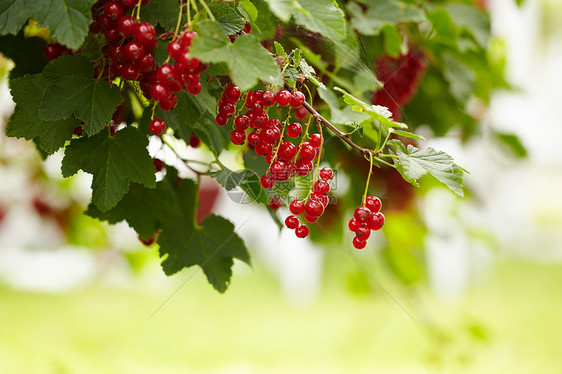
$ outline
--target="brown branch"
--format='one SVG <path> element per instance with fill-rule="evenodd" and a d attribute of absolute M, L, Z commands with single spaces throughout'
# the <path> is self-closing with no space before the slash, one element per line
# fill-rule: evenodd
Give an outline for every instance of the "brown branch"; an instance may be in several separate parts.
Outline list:
<path fill-rule="evenodd" d="M 369 157 L 369 154 L 375 153 L 373 149 L 367 148 L 362 147 L 353 142 L 350 138 L 350 134 L 344 133 L 338 129 L 320 114 L 309 104 L 305 100 L 304 107 L 314 118 L 317 122 L 322 123 L 326 127 L 333 133 L 354 149 L 361 153 L 365 157 Z M 286 82 L 283 84 L 288 91 L 292 91 L 292 87 Z"/>

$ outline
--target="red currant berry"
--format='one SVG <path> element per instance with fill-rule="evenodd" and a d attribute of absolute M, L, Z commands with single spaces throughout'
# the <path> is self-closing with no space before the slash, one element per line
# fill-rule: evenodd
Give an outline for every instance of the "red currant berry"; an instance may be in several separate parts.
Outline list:
<path fill-rule="evenodd" d="M 228 118 L 221 115 L 217 115 L 215 119 L 216 119 L 216 123 L 220 126 L 224 126 L 228 122 Z"/>
<path fill-rule="evenodd" d="M 322 179 L 318 180 L 317 180 L 314 185 L 314 191 L 318 194 L 327 194 L 330 190 L 330 186 L 328 182 Z"/>
<path fill-rule="evenodd" d="M 250 124 L 250 119 L 245 115 L 240 115 L 235 118 L 234 123 L 236 127 L 237 128 L 243 130 L 249 128 Z"/>
<path fill-rule="evenodd" d="M 60 56 L 65 52 L 66 48 L 62 45 L 58 43 L 53 43 L 55 44 L 50 44 L 45 47 L 44 52 L 45 58 L 49 61 L 50 61 Z"/>
<path fill-rule="evenodd" d="M 299 153 L 300 156 L 303 161 L 308 163 L 314 159 L 316 155 L 316 151 L 315 150 L 308 142 L 305 142 L 301 144 L 301 149 Z"/>
<path fill-rule="evenodd" d="M 261 131 L 260 138 L 262 140 L 268 143 L 272 144 L 276 144 L 279 140 L 281 134 L 279 129 L 275 127 L 267 127 Z"/>
<path fill-rule="evenodd" d="M 293 91 L 291 94 L 290 105 L 291 107 L 296 108 L 301 107 L 304 103 L 306 99 L 304 94 L 302 92 L 298 91 Z"/>
<path fill-rule="evenodd" d="M 200 146 L 201 142 L 200 138 L 196 135 L 193 133 L 192 133 L 189 140 L 189 145 L 193 148 L 197 148 Z"/>
<path fill-rule="evenodd" d="M 247 34 L 250 34 L 252 30 L 252 25 L 251 27 L 250 23 L 246 22 L 245 25 L 244 29 L 241 31 Z"/>
<path fill-rule="evenodd" d="M 262 187 L 266 189 L 270 189 L 274 187 L 275 183 L 275 178 L 270 174 L 264 174 L 260 179 L 260 183 Z"/>
<path fill-rule="evenodd" d="M 321 203 L 318 202 L 313 200 L 308 200 L 310 201 L 307 201 L 304 208 L 305 210 L 305 214 L 306 214 L 312 217 L 316 217 L 320 216 L 323 212 L 324 208 Z"/>
<path fill-rule="evenodd" d="M 369 238 L 371 231 L 368 226 L 363 225 L 361 225 L 357 227 L 355 231 L 356 235 L 356 237 L 360 239 L 361 241 L 365 241 Z"/>
<path fill-rule="evenodd" d="M 372 212 L 368 209 L 364 207 L 359 207 L 355 209 L 354 214 L 354 218 L 359 222 L 368 222 L 372 215 Z"/>
<path fill-rule="evenodd" d="M 259 129 L 264 128 L 267 123 L 269 119 L 268 115 L 267 114 L 262 112 L 263 113 L 255 114 L 254 112 L 251 118 L 251 124 L 253 128 Z"/>
<path fill-rule="evenodd" d="M 296 229 L 300 224 L 298 218 L 292 215 L 289 215 L 285 220 L 285 225 L 290 229 Z"/>
<path fill-rule="evenodd" d="M 151 48 L 155 46 L 157 41 L 155 29 L 153 25 L 147 22 L 142 22 L 137 25 L 134 35 L 136 40 L 145 46 Z"/>
<path fill-rule="evenodd" d="M 382 202 L 381 201 L 378 197 L 374 196 L 367 196 L 366 200 L 365 205 L 370 211 L 374 213 L 379 212 L 382 206 Z"/>
<path fill-rule="evenodd" d="M 188 73 L 184 75 L 184 80 L 187 85 L 193 85 L 200 84 L 200 77 L 198 74 L 194 73 Z"/>
<path fill-rule="evenodd" d="M 195 31 L 189 30 L 182 35 L 181 42 L 188 46 L 190 46 L 192 41 L 197 35 L 197 34 Z"/>
<path fill-rule="evenodd" d="M 304 211 L 304 204 L 302 201 L 298 200 L 295 200 L 291 202 L 289 208 L 292 214 L 299 215 L 303 213 Z"/>
<path fill-rule="evenodd" d="M 156 65 L 156 63 L 152 54 L 146 54 L 142 59 L 136 62 L 135 62 L 134 66 L 140 71 L 150 71 L 154 69 Z M 179 90 L 175 91 L 178 92 Z"/>
<path fill-rule="evenodd" d="M 317 216 L 311 216 L 305 213 L 304 215 L 304 219 L 309 223 L 315 223 L 320 218 Z"/>
<path fill-rule="evenodd" d="M 236 110 L 236 105 L 230 102 L 226 102 L 219 105 L 219 106 L 218 110 L 220 115 L 224 116 L 228 118 L 232 117 L 235 114 Z"/>
<path fill-rule="evenodd" d="M 292 122 L 287 128 L 287 132 L 288 136 L 292 138 L 296 138 L 300 136 L 302 132 L 302 128 L 301 124 L 297 122 Z"/>
<path fill-rule="evenodd" d="M 246 133 L 242 130 L 238 129 L 234 129 L 236 130 L 233 130 L 230 136 L 230 138 L 233 144 L 238 145 L 243 145 L 246 139 Z"/>
<path fill-rule="evenodd" d="M 283 106 L 287 106 L 290 104 L 291 98 L 291 94 L 290 92 L 286 90 L 282 90 L 277 93 L 276 98 L 278 105 Z"/>
<path fill-rule="evenodd" d="M 199 94 L 202 90 L 202 86 L 200 83 L 197 83 L 193 84 L 189 84 L 187 87 L 188 92 L 193 95 L 195 95 Z"/>
<path fill-rule="evenodd" d="M 158 136 L 162 135 L 165 132 L 166 128 L 166 123 L 162 120 L 157 118 L 152 120 L 149 127 L 152 134 Z"/>
<path fill-rule="evenodd" d="M 305 225 L 300 225 L 295 229 L 295 233 L 298 238 L 304 238 L 308 236 L 309 232 L 309 228 Z"/>
<path fill-rule="evenodd" d="M 120 35 L 124 37 L 129 37 L 133 35 L 136 29 L 137 24 L 136 19 L 130 16 L 124 16 L 120 18 L 119 18 L 117 22 L 117 29 Z"/>
<path fill-rule="evenodd" d="M 319 173 L 320 178 L 324 180 L 330 180 L 333 176 L 333 172 L 329 167 L 325 167 L 321 169 Z"/>
<path fill-rule="evenodd" d="M 115 20 L 122 16 L 124 11 L 122 5 L 119 3 L 115 1 L 110 1 L 105 3 L 104 8 L 104 15 L 108 17 L 113 20 Z"/>
<path fill-rule="evenodd" d="M 261 98 L 261 102 L 263 105 L 264 106 L 269 107 L 273 105 L 276 101 L 276 95 L 271 91 L 265 91 L 262 96 Z"/>
<path fill-rule="evenodd" d="M 355 237 L 353 240 L 353 246 L 357 249 L 363 249 L 366 245 L 367 242 L 365 241 L 360 240 L 359 238 Z"/>
<path fill-rule="evenodd" d="M 297 148 L 291 143 L 287 141 L 285 141 L 280 145 L 279 150 L 279 154 L 278 154 L 280 158 L 287 161 L 292 160 L 295 156 L 297 152 Z"/>
<path fill-rule="evenodd" d="M 354 218 L 353 218 L 349 221 L 348 226 L 348 228 L 353 232 L 355 232 L 360 225 L 360 223 Z"/>
<path fill-rule="evenodd" d="M 134 6 L 139 1 L 135 0 L 120 0 L 121 3 L 124 9 L 128 9 Z"/>
<path fill-rule="evenodd" d="M 126 79 L 127 80 L 137 80 L 140 74 L 140 71 L 130 64 L 125 64 L 123 69 L 122 72 L 122 77 Z"/>
<path fill-rule="evenodd" d="M 177 104 L 177 97 L 173 94 L 171 94 L 169 98 L 162 100 L 159 101 L 159 104 L 160 108 L 166 111 L 168 111 L 174 108 Z"/>
<path fill-rule="evenodd" d="M 155 166 L 156 172 L 159 172 L 163 170 L 165 165 L 163 161 L 157 158 L 153 158 L 155 159 L 152 159 L 153 165 Z"/>
<path fill-rule="evenodd" d="M 225 90 L 224 97 L 230 102 L 234 104 L 236 104 L 240 98 L 241 96 L 241 92 L 240 88 L 235 85 L 228 85 Z"/>
<path fill-rule="evenodd" d="M 309 113 L 306 108 L 302 107 L 300 107 L 296 109 L 294 113 L 296 119 L 301 121 L 305 120 Z"/>
<path fill-rule="evenodd" d="M 163 84 L 161 83 L 157 83 L 152 86 L 150 90 L 150 94 L 152 99 L 157 101 L 168 100 L 172 94 L 170 89 Z"/>
<path fill-rule="evenodd" d="M 176 60 L 182 55 L 182 53 L 186 52 L 185 46 L 178 40 L 177 40 L 170 42 L 167 47 L 167 51 L 170 57 Z"/>
<path fill-rule="evenodd" d="M 317 148 L 318 148 L 321 146 L 322 142 L 321 135 L 318 133 L 314 133 L 310 135 L 309 136 L 309 143 L 312 147 Z"/>
<path fill-rule="evenodd" d="M 260 139 L 260 134 L 256 131 L 252 131 L 248 136 L 248 143 L 255 146 L 258 142 Z"/>
<path fill-rule="evenodd" d="M 110 27 L 112 28 L 107 28 L 104 33 L 106 44 L 110 44 L 114 41 L 119 37 L 119 33 L 116 27 Z"/>
<path fill-rule="evenodd" d="M 312 171 L 313 165 L 311 162 L 305 162 L 304 160 L 300 159 L 296 161 L 295 166 L 295 170 L 298 175 L 303 177 L 308 175 Z"/>
<path fill-rule="evenodd" d="M 261 141 L 258 141 L 255 147 L 255 151 L 258 155 L 262 156 L 266 156 L 272 152 L 272 148 L 271 144 L 264 142 L 260 140 Z"/>
<path fill-rule="evenodd" d="M 134 41 L 127 43 L 124 48 L 124 54 L 126 58 L 130 61 L 135 62 L 140 60 L 145 57 L 145 53 L 143 47 L 141 44 L 135 41 Z"/>
<path fill-rule="evenodd" d="M 94 18 L 90 24 L 89 27 L 89 31 L 93 33 L 94 34 L 100 33 L 102 29 L 102 25 L 101 24 L 97 18 Z"/>
<path fill-rule="evenodd" d="M 326 195 L 316 194 L 312 194 L 310 198 L 322 204 L 325 209 L 328 205 L 329 203 L 329 197 Z"/>
<path fill-rule="evenodd" d="M 373 213 L 368 222 L 368 225 L 370 229 L 375 231 L 380 230 L 383 226 L 385 222 L 385 218 L 383 214 L 381 212 L 380 212 Z"/>
<path fill-rule="evenodd" d="M 268 205 L 270 209 L 275 210 L 277 210 L 283 206 L 283 202 L 279 195 L 273 196 L 275 197 L 270 198 L 269 203 Z"/>
<path fill-rule="evenodd" d="M 275 127 L 279 129 L 281 128 L 281 123 L 278 119 L 274 118 L 268 120 L 267 125 L 269 127 Z"/>

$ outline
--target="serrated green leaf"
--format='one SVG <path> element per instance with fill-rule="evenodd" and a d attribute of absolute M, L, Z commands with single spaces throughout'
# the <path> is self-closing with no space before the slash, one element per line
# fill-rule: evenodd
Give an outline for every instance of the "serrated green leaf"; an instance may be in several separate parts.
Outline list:
<path fill-rule="evenodd" d="M 50 63 L 44 70 L 45 81 L 47 86 L 40 108 L 40 112 L 46 119 L 53 120 L 65 119 L 74 113 L 77 117 L 85 122 L 84 129 L 88 135 L 93 135 L 101 131 L 111 119 L 116 107 L 121 104 L 122 100 L 119 88 L 115 86 L 111 86 L 107 81 L 94 79 L 94 67 L 85 57 L 77 55 L 75 56 L 62 56 Z"/>
<path fill-rule="evenodd" d="M 231 191 L 238 187 L 242 189 L 246 195 L 237 202 L 242 203 L 250 203 L 254 202 L 267 205 L 269 201 L 267 193 L 260 184 L 260 178 L 253 170 L 247 169 L 239 172 L 235 172 L 227 168 L 223 168 L 222 170 L 208 174 L 216 179 L 226 190 Z"/>
<path fill-rule="evenodd" d="M 151 24 L 155 25 L 159 24 L 164 30 L 169 31 L 175 28 L 177 22 L 179 10 L 179 4 L 177 0 L 153 0 L 148 3 L 141 6 L 141 17 L 142 21 L 151 23 Z"/>
<path fill-rule="evenodd" d="M 57 121 L 45 121 L 39 112 L 39 107 L 42 98 L 45 85 L 43 74 L 37 74 L 35 75 L 28 75 L 11 81 L 11 92 L 13 99 L 16 103 L 16 108 L 6 127 L 6 135 L 11 137 L 22 138 L 29 140 L 34 139 L 39 147 L 48 155 L 52 154 L 64 145 L 66 141 L 72 138 L 74 128 L 79 125 L 79 121 L 74 118 L 70 118 Z"/>
<path fill-rule="evenodd" d="M 176 181 L 176 175 L 173 169 L 168 169 L 168 174 L 165 179 L 157 183 L 156 188 L 150 189 L 138 184 L 132 184 L 130 191 L 114 208 L 104 213 L 91 203 L 86 214 L 93 217 L 115 223 L 125 220 L 142 238 L 150 238 L 156 231 L 160 230 L 157 242 L 160 246 L 160 255 L 163 259 L 162 266 L 166 274 L 170 275 L 190 266 L 199 265 L 214 288 L 221 292 L 226 290 L 232 274 L 233 259 L 236 258 L 250 264 L 250 258 L 244 243 L 234 231 L 234 225 L 222 217 L 210 215 L 198 226 L 195 221 L 198 188 L 192 180 Z"/>
<path fill-rule="evenodd" d="M 227 168 L 224 168 L 219 171 L 209 173 L 209 175 L 217 180 L 225 189 L 229 191 L 239 186 L 249 176 L 256 173 L 249 170 L 245 170 L 238 172 L 233 171 Z"/>
<path fill-rule="evenodd" d="M 14 62 L 15 66 L 10 72 L 10 78 L 16 78 L 28 74 L 33 74 L 40 73 L 47 62 L 43 53 L 46 43 L 43 39 L 37 37 L 27 38 L 24 37 L 23 32 L 20 32 L 17 36 L 10 35 L 0 36 L 0 52 Z"/>
<path fill-rule="evenodd" d="M 83 42 L 88 33 L 88 29 L 91 18 L 91 8 L 96 0 L 5 0 L 0 9 L 0 34 L 17 34 L 30 17 L 38 21 L 38 27 L 48 27 L 53 37 L 59 42 L 73 49 L 78 49 Z"/>
<path fill-rule="evenodd" d="M 265 0 L 268 4 L 272 12 L 281 20 L 286 23 L 291 19 L 293 10 L 293 4 L 292 4 L 294 0 Z"/>
<path fill-rule="evenodd" d="M 236 12 L 231 6 L 225 3 L 219 2 L 212 2 L 210 5 L 211 12 L 212 12 L 216 19 L 221 25 L 227 34 L 231 35 L 239 32 L 243 30 L 245 25 L 245 20 L 239 15 Z"/>
<path fill-rule="evenodd" d="M 249 0 L 240 0 L 239 3 L 250 18 L 253 22 L 257 19 L 258 15 L 258 10 L 254 4 Z"/>
<path fill-rule="evenodd" d="M 408 138 L 416 139 L 420 140 L 424 140 L 426 139 L 422 136 L 409 132 L 399 130 L 391 129 L 390 131 L 394 134 Z"/>
<path fill-rule="evenodd" d="M 484 12 L 471 5 L 465 4 L 458 2 L 450 2 L 452 3 L 447 3 L 442 6 L 450 15 L 455 25 L 456 25 L 472 35 L 478 44 L 484 49 L 487 47 L 490 36 L 490 20 L 488 15 Z"/>
<path fill-rule="evenodd" d="M 281 44 L 276 41 L 274 41 L 275 53 L 280 56 L 285 57 L 283 58 L 288 59 L 288 55 Z"/>
<path fill-rule="evenodd" d="M 402 45 L 402 39 L 399 34 L 395 26 L 393 25 L 386 25 L 382 27 L 382 32 L 384 36 L 384 47 L 386 54 L 395 58 L 398 58 L 400 54 Z"/>
<path fill-rule="evenodd" d="M 130 182 L 140 183 L 152 189 L 155 185 L 154 166 L 147 150 L 148 138 L 137 129 L 132 126 L 117 132 L 114 137 L 109 137 L 106 131 L 92 137 L 73 140 L 66 149 L 61 169 L 64 177 L 68 177 L 82 170 L 93 175 L 92 188 L 92 202 L 102 211 L 106 211 L 114 207 L 129 189 Z"/>
<path fill-rule="evenodd" d="M 439 181 L 460 197 L 464 197 L 463 186 L 463 171 L 454 161 L 453 157 L 442 151 L 437 151 L 431 147 L 421 150 L 411 145 L 408 145 L 405 153 L 400 146 L 396 151 L 398 158 L 393 160 L 397 169 L 408 182 L 418 186 L 418 179 L 429 173 Z"/>
<path fill-rule="evenodd" d="M 367 0 L 368 9 L 365 13 L 358 4 L 353 2 L 348 5 L 348 9 L 352 16 L 351 22 L 354 28 L 360 33 L 364 35 L 378 35 L 384 25 L 394 25 L 400 22 L 420 22 L 425 20 L 424 12 L 417 6 L 413 4 L 409 4 L 398 0 Z"/>
<path fill-rule="evenodd" d="M 283 81 L 278 67 L 270 53 L 261 46 L 258 40 L 251 35 L 241 35 L 234 43 L 230 43 L 223 29 L 218 22 L 208 22 L 201 25 L 200 32 L 200 36 L 194 40 L 193 45 L 190 51 L 193 56 L 208 62 L 226 62 L 231 70 L 231 75 L 233 82 L 243 90 L 247 90 L 251 88 L 260 80 L 279 85 L 282 85 Z"/>
<path fill-rule="evenodd" d="M 336 87 L 333 89 L 343 94 L 344 100 L 348 105 L 351 105 L 354 111 L 359 112 L 365 113 L 388 129 L 393 128 L 407 128 L 407 125 L 394 121 L 390 118 L 392 114 L 387 108 L 383 106 L 373 105 L 368 104 L 361 100 L 348 93 L 344 90 L 338 87 Z"/>
<path fill-rule="evenodd" d="M 345 39 L 347 31 L 344 12 L 338 6 L 334 0 L 293 0 L 293 13 L 296 23 L 312 31 L 318 32 L 327 38 L 335 40 L 341 40 Z"/>
<path fill-rule="evenodd" d="M 446 52 L 443 56 L 443 74 L 449 85 L 449 90 L 451 94 L 459 103 L 464 104 L 475 89 L 475 84 L 476 76 L 469 66 L 456 57 Z"/>

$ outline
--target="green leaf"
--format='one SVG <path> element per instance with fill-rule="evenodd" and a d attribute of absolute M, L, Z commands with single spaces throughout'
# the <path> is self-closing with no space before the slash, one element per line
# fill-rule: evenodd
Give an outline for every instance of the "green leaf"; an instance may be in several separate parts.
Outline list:
<path fill-rule="evenodd" d="M 91 7 L 97 0 L 4 0 L 0 8 L 0 34 L 17 34 L 30 17 L 38 21 L 38 27 L 48 27 L 53 37 L 59 42 L 73 49 L 78 49 L 82 44 L 89 31 L 89 24 L 91 20 Z"/>
<path fill-rule="evenodd" d="M 487 47 L 490 36 L 490 20 L 488 15 L 484 12 L 471 5 L 465 4 L 458 2 L 452 2 L 450 3 L 446 3 L 443 7 L 450 15 L 455 25 L 456 25 L 466 32 L 471 34 L 479 45 L 484 49 Z"/>
<path fill-rule="evenodd" d="M 245 25 L 245 20 L 239 15 L 236 12 L 231 6 L 225 3 L 219 2 L 213 2 L 210 4 L 210 8 L 217 21 L 219 22 L 228 35 L 235 34 L 243 30 Z"/>
<path fill-rule="evenodd" d="M 242 0 L 238 2 L 242 7 L 252 21 L 256 21 L 256 20 L 258 16 L 258 11 L 255 5 L 249 0 Z"/>
<path fill-rule="evenodd" d="M 235 172 L 225 167 L 219 171 L 209 173 L 210 176 L 214 178 L 228 191 L 229 191 L 237 187 L 249 176 L 255 174 L 253 171 L 248 170 L 244 170 L 240 172 Z"/>
<path fill-rule="evenodd" d="M 251 88 L 260 80 L 279 85 L 282 85 L 283 81 L 278 67 L 270 53 L 260 45 L 259 41 L 251 35 L 242 35 L 233 43 L 230 42 L 220 24 L 216 22 L 209 22 L 201 25 L 200 32 L 200 37 L 196 38 L 190 51 L 193 56 L 208 62 L 226 62 L 230 68 L 232 80 L 243 90 L 247 90 Z"/>
<path fill-rule="evenodd" d="M 241 203 L 248 203 L 255 202 L 267 205 L 269 202 L 268 196 L 266 190 L 261 185 L 259 176 L 253 170 L 247 169 L 239 172 L 235 172 L 227 168 L 223 168 L 222 170 L 208 174 L 217 180 L 226 190 L 231 191 L 236 188 L 239 187 L 245 192 L 246 196 L 238 202 Z"/>
<path fill-rule="evenodd" d="M 421 22 L 425 20 L 424 12 L 417 6 L 413 4 L 409 4 L 398 0 L 367 0 L 368 10 L 364 13 L 362 8 L 356 3 L 352 3 L 348 4 L 348 9 L 352 16 L 352 26 L 363 35 L 378 35 L 385 25 L 394 25 L 401 22 Z"/>
<path fill-rule="evenodd" d="M 39 107 L 43 95 L 44 87 L 44 78 L 42 74 L 28 75 L 11 81 L 11 93 L 16 104 L 15 110 L 6 127 L 6 135 L 11 137 L 24 138 L 28 140 L 36 140 L 36 144 L 48 155 L 52 154 L 64 145 L 66 141 L 72 138 L 74 128 L 79 125 L 79 121 L 73 118 L 66 119 L 59 121 L 47 121 L 39 114 Z"/>
<path fill-rule="evenodd" d="M 44 75 L 47 86 L 43 100 L 40 107 L 40 112 L 46 119 L 53 120 L 65 119 L 74 113 L 77 117 L 85 122 L 84 129 L 87 134 L 93 135 L 101 131 L 111 119 L 116 107 L 121 104 L 122 100 L 119 88 L 115 86 L 111 86 L 107 81 L 94 79 L 94 67 L 85 57 L 78 55 L 74 56 L 62 56 L 50 63 L 44 70 Z"/>
<path fill-rule="evenodd" d="M 475 89 L 475 82 L 476 78 L 475 73 L 471 70 L 469 66 L 454 56 L 446 52 L 443 56 L 443 74 L 445 78 L 449 83 L 449 89 L 451 94 L 459 103 L 464 104 Z"/>
<path fill-rule="evenodd" d="M 494 133 L 499 141 L 515 156 L 519 158 L 526 158 L 528 154 L 526 149 L 517 136 L 513 134 L 501 133 Z"/>
<path fill-rule="evenodd" d="M 397 169 L 407 181 L 419 187 L 417 180 L 428 173 L 445 185 L 452 191 L 460 197 L 464 197 L 463 186 L 463 170 L 456 164 L 451 156 L 442 151 L 437 151 L 431 147 L 421 150 L 409 144 L 405 152 L 402 147 L 396 147 L 396 153 L 398 157 L 393 160 Z M 395 143 L 390 144 L 395 146 Z"/>
<path fill-rule="evenodd" d="M 250 264 L 250 258 L 246 247 L 241 239 L 234 231 L 234 225 L 226 219 L 213 215 L 208 216 L 199 226 L 195 221 L 198 186 L 191 180 L 181 180 L 176 183 L 176 174 L 169 168 L 167 177 L 158 183 L 155 189 L 149 189 L 142 185 L 132 184 L 130 192 L 112 209 L 104 213 L 92 204 L 88 207 L 87 215 L 114 223 L 124 220 L 143 238 L 150 238 L 156 231 L 160 230 L 157 241 L 160 246 L 160 255 L 163 259 L 162 266 L 166 274 L 171 275 L 187 267 L 198 265 L 202 268 L 210 283 L 220 292 L 224 292 L 229 284 L 232 273 L 233 259 L 236 258 Z"/>
<path fill-rule="evenodd" d="M 137 129 L 133 127 L 128 127 L 120 131 L 113 137 L 108 137 L 107 133 L 103 132 L 93 137 L 74 140 L 66 149 L 61 169 L 64 177 L 68 177 L 82 170 L 93 175 L 92 188 L 92 202 L 102 211 L 107 211 L 116 205 L 129 189 L 130 182 L 137 182 L 151 188 L 155 187 L 155 169 L 147 150 L 148 138 Z"/>
<path fill-rule="evenodd" d="M 294 0 L 264 0 L 268 3 L 271 10 L 280 20 L 286 23 L 291 19 L 293 10 L 293 4 L 292 4 Z"/>
<path fill-rule="evenodd" d="M 402 39 L 399 34 L 395 26 L 393 25 L 386 25 L 382 27 L 382 32 L 384 36 L 384 48 L 386 53 L 394 58 L 398 58 L 400 54 L 402 45 Z"/>
<path fill-rule="evenodd" d="M 390 129 L 390 131 L 394 134 L 405 137 L 415 139 L 421 140 L 425 140 L 425 138 L 424 137 L 413 133 L 400 130 Z"/>
<path fill-rule="evenodd" d="M 43 39 L 37 37 L 25 38 L 22 31 L 16 36 L 10 35 L 0 36 L 0 52 L 14 62 L 15 66 L 10 72 L 10 78 L 16 78 L 28 74 L 33 74 L 40 73 L 47 62 L 43 53 L 46 43 Z"/>
<path fill-rule="evenodd" d="M 276 41 L 274 41 L 275 53 L 280 56 L 285 57 L 283 58 L 287 59 L 289 58 L 288 55 L 281 44 Z"/>
<path fill-rule="evenodd" d="M 141 17 L 142 21 L 150 23 L 154 25 L 159 24 L 164 30 L 169 31 L 173 30 L 176 26 L 179 12 L 179 4 L 177 0 L 152 0 L 152 1 L 141 6 Z"/>
<path fill-rule="evenodd" d="M 344 100 L 347 104 L 352 106 L 354 111 L 358 112 L 362 112 L 367 114 L 373 119 L 388 129 L 395 128 L 407 128 L 407 125 L 394 121 L 390 118 L 392 114 L 386 107 L 375 105 L 370 105 L 346 92 L 346 91 L 338 87 L 336 87 L 333 89 L 343 94 Z"/>
<path fill-rule="evenodd" d="M 347 31 L 344 12 L 338 6 L 334 0 L 294 0 L 293 5 L 294 9 L 293 14 L 296 22 L 309 30 L 317 32 L 330 39 L 337 40 L 341 40 L 345 39 Z"/>

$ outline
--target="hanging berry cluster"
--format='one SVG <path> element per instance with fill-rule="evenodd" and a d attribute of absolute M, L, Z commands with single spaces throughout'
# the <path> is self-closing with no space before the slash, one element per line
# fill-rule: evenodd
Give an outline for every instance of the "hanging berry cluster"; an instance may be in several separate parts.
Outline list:
<path fill-rule="evenodd" d="M 363 205 L 355 209 L 353 218 L 349 221 L 348 226 L 351 231 L 356 235 L 353 240 L 353 246 L 358 249 L 362 249 L 366 246 L 367 240 L 370 237 L 371 231 L 375 231 L 380 230 L 383 226 L 385 221 L 385 217 L 380 211 L 382 204 L 380 199 L 375 196 L 367 196 Z"/>

